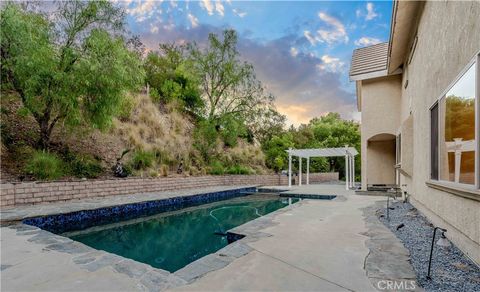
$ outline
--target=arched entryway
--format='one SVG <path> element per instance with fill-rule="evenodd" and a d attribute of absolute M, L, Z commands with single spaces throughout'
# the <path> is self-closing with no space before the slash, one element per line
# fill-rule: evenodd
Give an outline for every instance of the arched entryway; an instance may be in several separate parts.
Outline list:
<path fill-rule="evenodd" d="M 396 160 L 396 137 L 394 134 L 386 133 L 381 133 L 373 136 L 368 139 L 366 152 L 367 156 L 366 174 L 365 174 L 367 189 L 373 189 L 379 187 L 387 187 L 396 185 L 396 172 L 395 168 Z"/>

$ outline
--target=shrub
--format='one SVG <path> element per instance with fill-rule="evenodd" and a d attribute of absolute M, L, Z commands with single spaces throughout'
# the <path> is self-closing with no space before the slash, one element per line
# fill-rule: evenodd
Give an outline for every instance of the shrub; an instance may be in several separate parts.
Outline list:
<path fill-rule="evenodd" d="M 216 128 L 214 124 L 208 121 L 200 121 L 194 131 L 194 142 L 193 146 L 200 152 L 204 161 L 209 162 L 210 158 L 214 152 L 217 141 L 218 136 Z"/>
<path fill-rule="evenodd" d="M 26 165 L 26 172 L 32 175 L 37 179 L 44 180 L 52 180 L 57 179 L 63 176 L 65 170 L 63 161 L 56 155 L 45 151 L 35 151 Z"/>
<path fill-rule="evenodd" d="M 131 115 L 133 111 L 137 105 L 137 100 L 136 100 L 134 95 L 127 94 L 122 100 L 119 106 L 118 118 L 123 121 L 125 121 L 129 120 Z"/>
<path fill-rule="evenodd" d="M 169 170 L 168 165 L 162 164 L 160 169 L 161 171 L 161 175 L 165 177 L 169 176 L 168 175 Z"/>
<path fill-rule="evenodd" d="M 155 178 L 159 176 L 159 173 L 155 170 L 150 170 L 149 175 L 148 173 L 149 177 Z"/>
<path fill-rule="evenodd" d="M 281 171 L 283 168 L 284 164 L 284 160 L 281 156 L 277 156 L 274 160 L 273 165 L 274 170 L 277 172 Z"/>
<path fill-rule="evenodd" d="M 155 158 L 155 154 L 151 152 L 142 150 L 139 150 L 135 151 L 131 160 L 131 164 L 134 169 L 138 170 L 142 170 L 152 166 Z"/>
<path fill-rule="evenodd" d="M 237 146 L 237 141 L 239 137 L 246 134 L 246 128 L 243 121 L 235 118 L 236 117 L 227 116 L 222 119 L 221 124 L 222 130 L 221 135 L 226 146 L 233 147 Z"/>
<path fill-rule="evenodd" d="M 223 165 L 220 161 L 216 160 L 210 164 L 208 173 L 212 175 L 222 175 L 225 173 L 225 169 Z"/>
<path fill-rule="evenodd" d="M 159 102 L 161 98 L 157 90 L 158 89 L 156 89 L 152 87 L 151 89 L 150 87 L 150 92 L 149 94 L 151 99 L 154 103 L 158 103 Z"/>
<path fill-rule="evenodd" d="M 254 171 L 251 168 L 239 165 L 237 165 L 229 167 L 226 171 L 227 174 L 253 174 Z"/>
<path fill-rule="evenodd" d="M 103 173 L 103 168 L 98 160 L 88 155 L 75 155 L 73 160 L 68 161 L 68 166 L 71 174 L 77 177 L 84 178 L 96 178 Z"/>

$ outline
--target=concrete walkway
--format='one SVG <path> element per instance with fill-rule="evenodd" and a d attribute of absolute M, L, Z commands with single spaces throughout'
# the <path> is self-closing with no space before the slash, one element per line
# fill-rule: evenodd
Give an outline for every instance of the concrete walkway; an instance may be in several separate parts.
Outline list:
<path fill-rule="evenodd" d="M 340 185 L 312 185 L 292 188 L 291 193 L 338 195 L 335 200 L 305 200 L 238 227 L 232 231 L 247 234 L 245 238 L 172 274 L 118 256 L 95 250 L 63 237 L 49 234 L 45 231 L 6 227 L 1 228 L 1 255 L 2 271 L 1 275 L 2 291 L 155 291 L 169 289 L 191 291 L 273 290 L 280 291 L 376 291 L 374 284 L 383 279 L 391 279 L 389 266 L 376 275 L 374 282 L 366 269 L 384 269 L 373 261 L 367 268 L 365 264 L 371 250 L 371 239 L 378 234 L 398 244 L 397 240 L 391 232 L 372 230 L 364 211 L 385 199 L 380 197 L 357 196 Z M 192 267 L 199 267 L 204 266 L 207 272 L 192 276 Z M 402 244 L 394 245 L 388 252 L 404 252 Z M 402 266 L 409 273 L 408 260 Z M 396 274 L 395 279 L 412 277 Z M 378 250 L 376 255 L 382 258 L 382 251 Z M 223 264 L 217 264 L 223 259 Z"/>
<path fill-rule="evenodd" d="M 368 237 L 361 234 L 367 232 L 362 209 L 379 200 L 379 198 L 355 196 L 336 185 L 327 185 L 317 186 L 312 185 L 293 188 L 292 193 L 332 194 L 343 195 L 345 199 L 339 198 L 331 201 L 325 200 L 305 200 L 298 207 L 277 215 L 273 221 L 276 224 L 261 231 L 272 235 L 247 244 L 254 250 L 217 272 L 210 273 L 187 286 L 179 287 L 179 290 L 203 291 L 222 290 L 243 290 L 324 291 L 375 291 L 364 269 L 364 263 L 369 251 L 365 243 Z"/>

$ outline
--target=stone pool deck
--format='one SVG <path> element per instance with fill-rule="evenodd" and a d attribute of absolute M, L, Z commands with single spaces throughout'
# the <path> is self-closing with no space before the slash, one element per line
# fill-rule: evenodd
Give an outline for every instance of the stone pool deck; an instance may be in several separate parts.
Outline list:
<path fill-rule="evenodd" d="M 1 228 L 1 291 L 154 291 L 167 290 L 212 291 L 239 290 L 326 291 L 374 291 L 379 288 L 378 283 L 385 280 L 414 281 L 415 276 L 408 260 L 408 252 L 394 235 L 375 218 L 374 213 L 383 198 L 354 195 L 354 191 L 346 191 L 342 185 L 312 185 L 292 188 L 291 193 L 338 195 L 335 200 L 305 200 L 234 228 L 234 232 L 245 234 L 246 237 L 214 253 L 199 260 L 172 274 L 119 256 L 96 250 L 66 238 L 29 226 L 18 224 Z M 110 197 L 91 202 L 78 208 L 120 204 Z M 32 214 L 34 209 L 59 208 L 55 205 L 29 207 L 28 211 L 16 210 L 17 214 Z M 194 193 L 210 192 L 202 189 Z"/>

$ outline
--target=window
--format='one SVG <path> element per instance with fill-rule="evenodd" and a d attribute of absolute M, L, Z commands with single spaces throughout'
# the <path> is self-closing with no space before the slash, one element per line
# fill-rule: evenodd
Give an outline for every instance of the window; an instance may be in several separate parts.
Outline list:
<path fill-rule="evenodd" d="M 480 115 L 478 108 L 479 104 L 476 88 L 478 80 L 477 72 L 478 60 L 469 65 L 465 72 L 458 79 L 446 92 L 430 110 L 431 118 L 431 143 L 430 147 L 431 157 L 431 179 L 435 180 L 446 181 L 459 184 L 472 185 L 478 184 L 479 166 L 478 141 L 480 128 L 476 116 Z"/>

